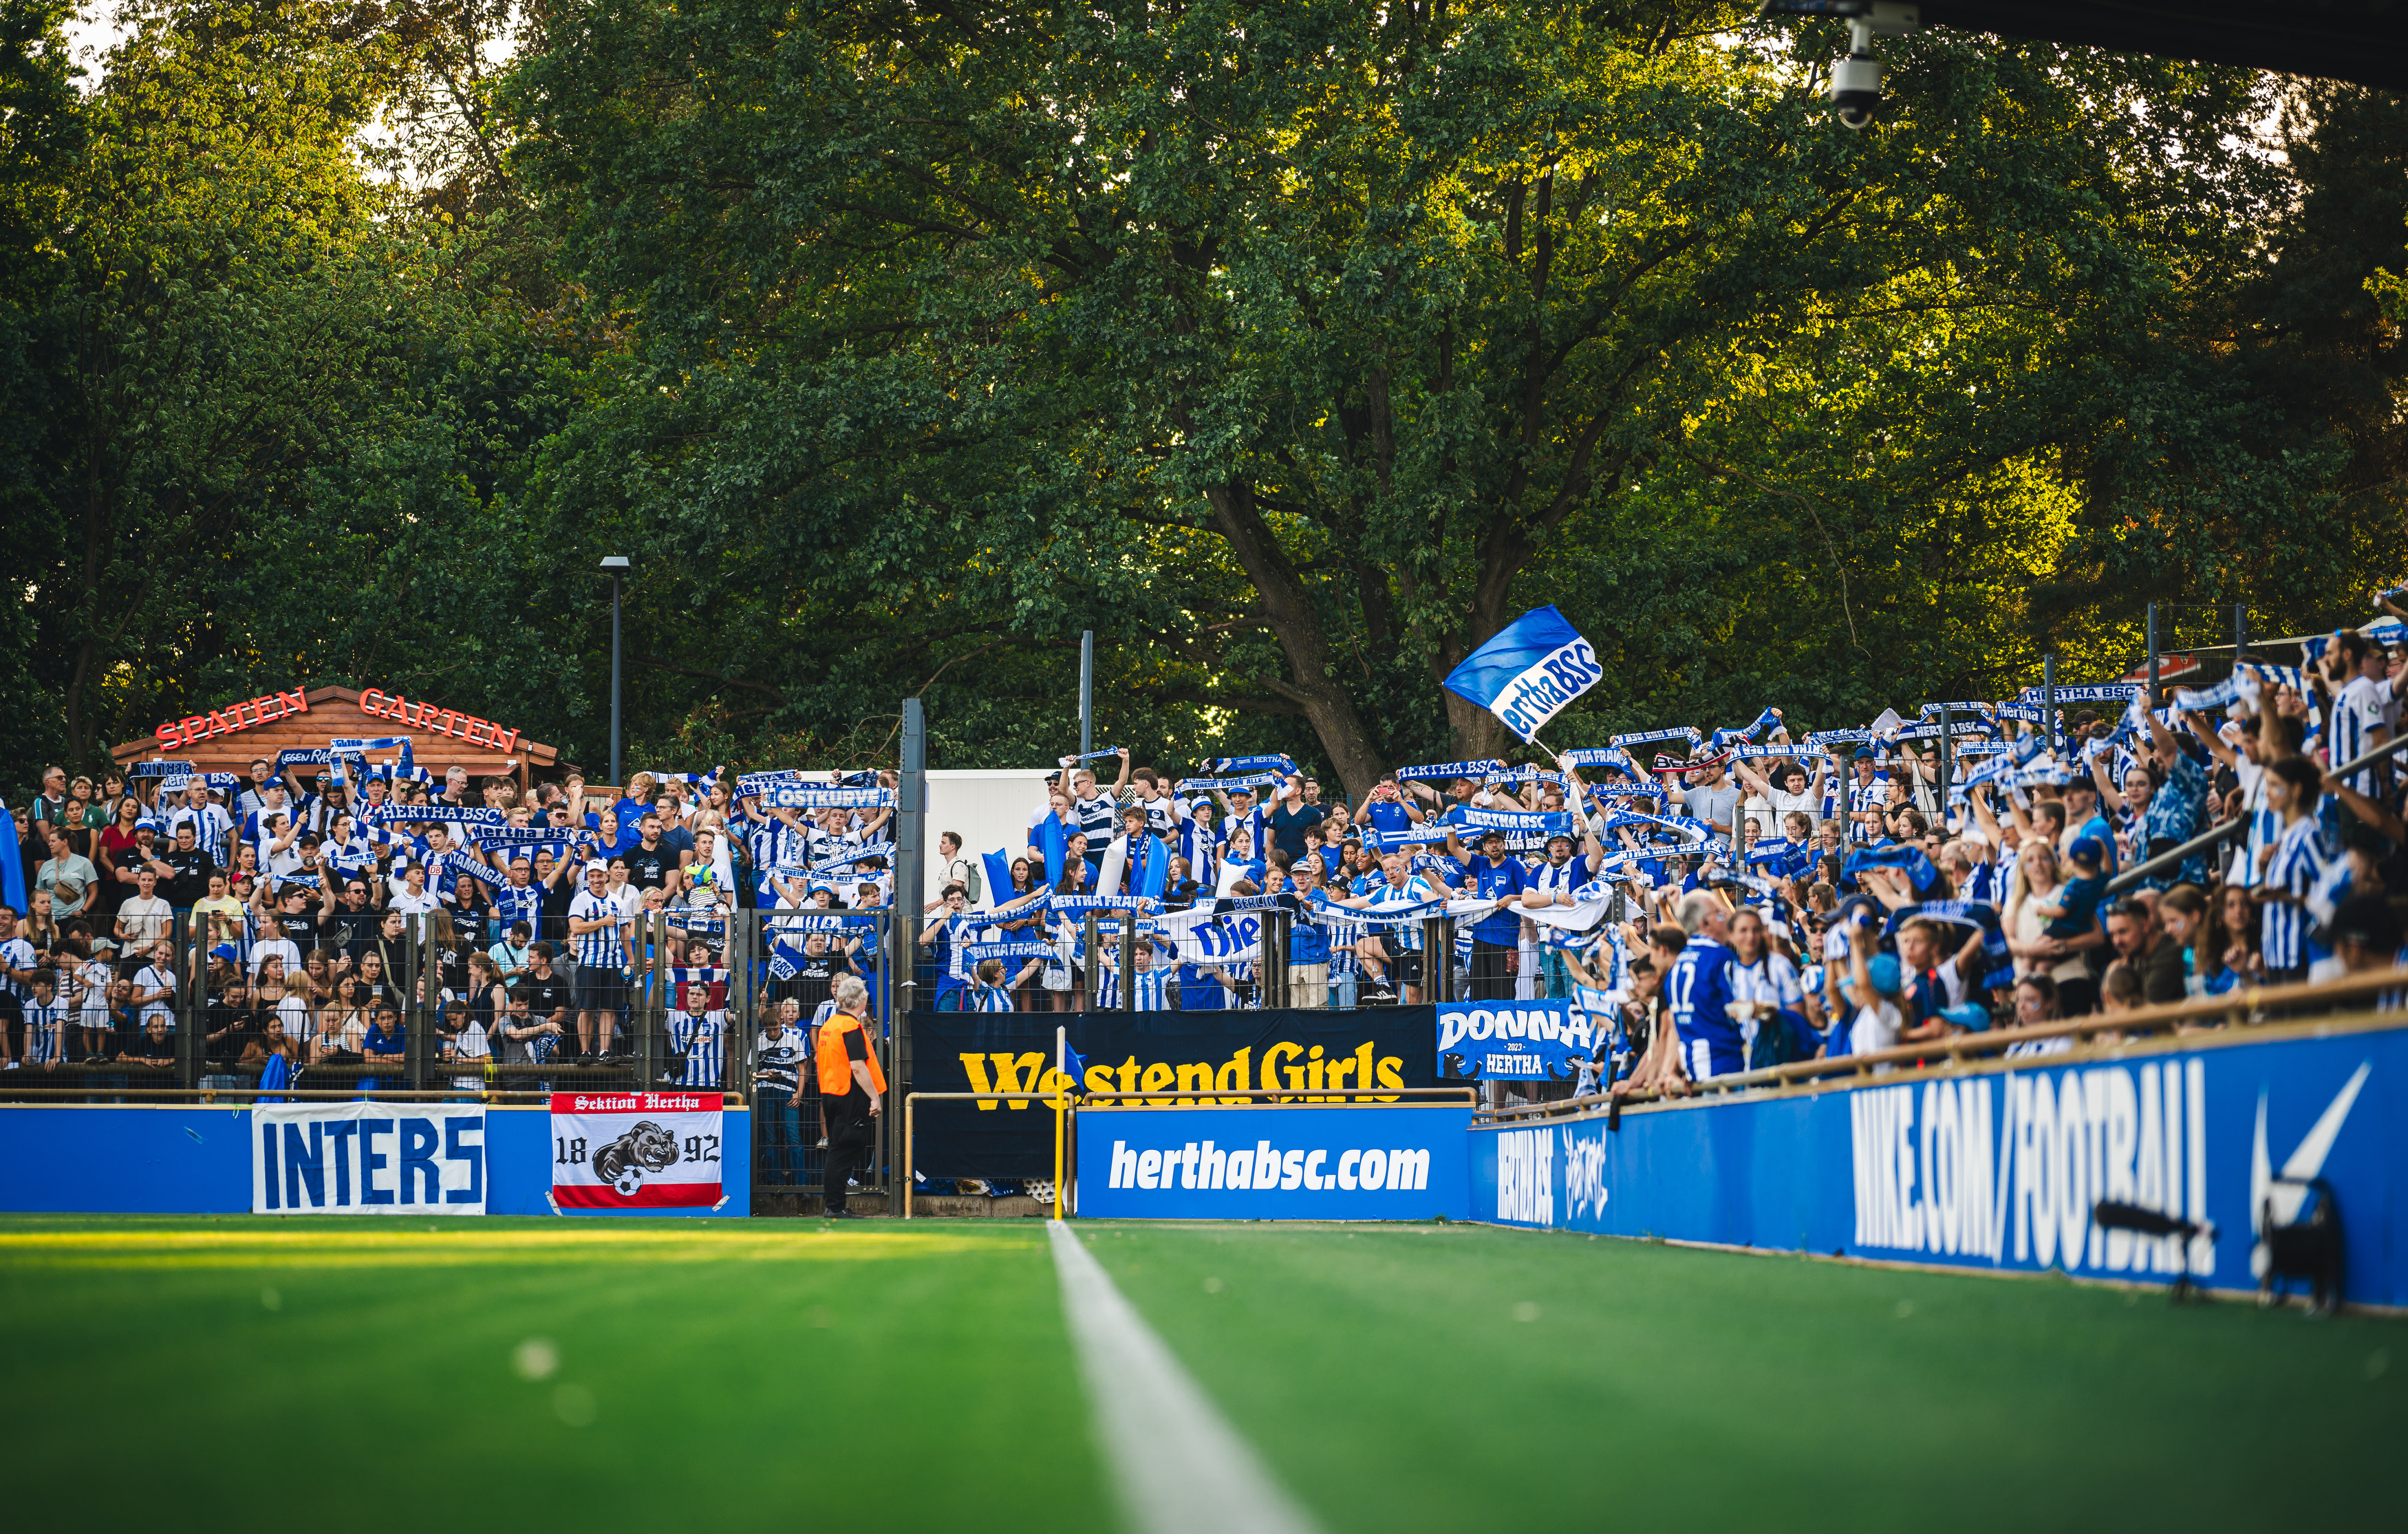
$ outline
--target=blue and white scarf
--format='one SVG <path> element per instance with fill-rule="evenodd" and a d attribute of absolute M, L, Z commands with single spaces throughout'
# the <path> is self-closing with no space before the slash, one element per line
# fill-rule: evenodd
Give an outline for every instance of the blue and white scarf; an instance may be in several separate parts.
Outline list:
<path fill-rule="evenodd" d="M 411 822 L 458 825 L 483 830 L 509 829 L 509 812 L 498 809 L 460 807 L 431 803 L 423 806 L 388 807 L 368 810 L 359 818 L 366 824 L 382 826 Z"/>
<path fill-rule="evenodd" d="M 896 790 L 887 788 L 812 785 L 789 781 L 767 784 L 761 796 L 767 807 L 774 809 L 867 808 L 893 808 L 897 802 Z"/>
<path fill-rule="evenodd" d="M 896 845 L 891 841 L 856 846 L 818 863 L 807 866 L 781 862 L 776 870 L 782 878 L 821 877 L 849 870 L 863 861 L 879 858 L 893 859 Z"/>
<path fill-rule="evenodd" d="M 2257 678 L 2243 671 L 2236 671 L 2223 681 L 2205 689 L 2178 689 L 2174 695 L 2174 708 L 2186 711 L 2209 711 L 2226 709 L 2234 703 L 2245 700 L 2254 706 L 2261 691 L 2261 685 Z"/>
<path fill-rule="evenodd" d="M 1781 729 L 1783 723 L 1769 705 L 1753 723 L 1743 727 L 1717 728 L 1712 736 L 1712 749 L 1719 751 L 1729 745 L 1755 741 L 1762 731 Z"/>
<path fill-rule="evenodd" d="M 466 852 L 452 851 L 443 854 L 443 867 L 454 876 L 466 875 L 491 888 L 499 888 L 507 884 L 507 878 Z"/>
<path fill-rule="evenodd" d="M 1028 958 L 1051 959 L 1056 955 L 1053 943 L 1038 939 L 1016 939 L 969 943 L 962 945 L 962 955 L 968 964 L 974 965 L 990 958 L 1004 960 Z"/>
<path fill-rule="evenodd" d="M 1685 816 L 1653 816 L 1633 811 L 1616 810 L 1607 816 L 1607 830 L 1612 830 L 1627 826 L 1651 826 L 1670 829 L 1684 844 L 1696 845 L 1713 839 L 1719 833 L 1717 828 Z"/>
<path fill-rule="evenodd" d="M 1464 807 L 1455 814 L 1455 824 L 1474 829 L 1493 829 L 1515 833 L 1570 834 L 1574 830 L 1573 818 L 1569 812 L 1507 811 Z"/>
<path fill-rule="evenodd" d="M 1161 900 L 1143 896 L 1096 895 L 1054 895 L 1050 907 L 1056 914 L 1080 914 L 1090 911 L 1126 911 L 1143 913 L 1159 911 Z"/>
<path fill-rule="evenodd" d="M 1657 783 L 1602 785 L 1589 788 L 1589 797 L 1606 808 L 1604 801 L 1616 798 L 1645 798 L 1661 799 L 1670 797 L 1669 790 Z"/>
<path fill-rule="evenodd" d="M 787 769 L 741 775 L 738 781 L 737 797 L 741 798 L 756 798 L 766 794 L 770 787 L 783 783 L 805 782 L 807 775 L 800 770 Z"/>
<path fill-rule="evenodd" d="M 1603 767 L 1619 768 L 1635 776 L 1640 773 L 1640 769 L 1627 752 L 1616 745 L 1600 748 L 1581 748 L 1562 753 L 1561 759 L 1576 768 Z"/>
<path fill-rule="evenodd" d="M 2128 697 L 2132 684 L 2120 682 L 2108 684 L 2057 685 L 2054 690 L 2056 701 L 2060 705 L 2069 702 L 2124 701 Z M 2033 704 L 2043 704 L 2044 689 L 2038 686 L 2027 686 L 2018 694 L 2018 701 Z"/>
<path fill-rule="evenodd" d="M 1842 877 L 1852 879 L 1866 867 L 1880 867 L 1905 871 L 1916 895 L 1923 896 L 1940 882 L 1941 874 L 1919 847 L 1903 843 L 1858 850 L 1851 853 L 1843 867 Z"/>
<path fill-rule="evenodd" d="M 1179 782 L 1173 791 L 1185 795 L 1250 793 L 1260 788 L 1283 783 L 1286 781 L 1284 775 L 1273 771 L 1231 778 L 1185 780 Z"/>
<path fill-rule="evenodd" d="M 1647 732 L 1638 732 L 1614 736 L 1609 742 L 1610 747 L 1621 748 L 1677 739 L 1685 740 L 1693 746 L 1702 743 L 1704 738 L 1695 726 L 1679 726 Z"/>
<path fill-rule="evenodd" d="M 1435 781 L 1469 779 L 1476 782 L 1484 780 L 1489 774 L 1505 771 L 1507 765 L 1501 758 L 1426 764 L 1398 768 L 1396 774 L 1398 781 Z"/>
<path fill-rule="evenodd" d="M 1211 774 L 1268 772 L 1286 775 L 1297 772 L 1297 765 L 1289 755 L 1278 754 L 1207 758 L 1200 764 L 1202 770 Z"/>

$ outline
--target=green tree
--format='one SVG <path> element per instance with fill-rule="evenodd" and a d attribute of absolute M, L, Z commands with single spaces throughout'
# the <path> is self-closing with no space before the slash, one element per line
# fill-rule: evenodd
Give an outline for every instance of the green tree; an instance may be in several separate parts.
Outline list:
<path fill-rule="evenodd" d="M 709 567 L 703 585 L 793 610 L 885 607 L 880 627 L 959 659 L 968 641 L 1054 648 L 1083 622 L 1115 635 L 1140 686 L 1297 723 L 1354 791 L 1405 750 L 1495 751 L 1500 727 L 1432 682 L 1526 604 L 1556 598 L 1625 663 L 1591 721 L 1727 694 L 1713 658 L 1756 612 L 1793 631 L 1784 660 L 1855 646 L 1805 690 L 1837 705 L 1893 629 L 1936 684 L 2017 620 L 2071 512 L 2036 466 L 2083 432 L 2111 363 L 2181 299 L 2182 266 L 2227 251 L 2260 188 L 2226 142 L 2260 105 L 2247 75 L 1928 36 L 1892 72 L 1901 108 L 1878 133 L 1837 134 L 1777 49 L 1731 39 L 1733 7 L 1243 6 L 1027 7 L 609 3 L 556 21 L 513 79 L 526 172 L 563 221 L 566 259 L 627 336 L 602 409 L 562 447 L 552 492 Z M 1972 594 L 1979 622 L 1961 624 L 1938 590 Z"/>

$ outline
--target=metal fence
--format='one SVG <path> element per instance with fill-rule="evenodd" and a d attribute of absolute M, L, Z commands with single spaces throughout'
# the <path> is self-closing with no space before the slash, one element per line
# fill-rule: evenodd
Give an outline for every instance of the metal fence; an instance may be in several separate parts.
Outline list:
<path fill-rule="evenodd" d="M 656 909 L 640 917 L 624 967 L 580 966 L 569 952 L 546 967 L 507 939 L 492 944 L 447 918 L 404 916 L 394 933 L 302 948 L 250 919 L 175 910 L 156 939 L 103 960 L 63 950 L 48 956 L 62 986 L 48 1004 L 30 1000 L 7 1026 L 7 1054 L 20 1068 L 0 1073 L 0 1100 L 29 1102 L 241 1102 L 261 1098 L 366 1097 L 538 1104 L 553 1091 L 706 1090 L 752 1108 L 754 1207 L 774 1210 L 817 1196 L 825 1132 L 806 1045 L 791 1093 L 759 1045 L 770 1015 L 807 1033 L 843 974 L 867 983 L 882 1070 L 891 1084 L 909 1080 L 894 1024 L 909 1002 L 894 982 L 909 938 L 892 910 L 687 912 Z M 861 1179 L 865 1194 L 883 1197 L 894 1154 L 882 1142 Z M 507 975 L 485 984 L 480 953 Z M 278 983 L 293 952 L 301 955 L 297 975 Z"/>
<path fill-rule="evenodd" d="M 1342 1010 L 1411 1004 L 1569 997 L 1572 993 L 1570 974 L 1525 922 L 1519 943 L 1491 947 L 1469 939 L 1475 918 L 1440 915 L 1385 924 L 1369 921 L 1337 925 L 1321 964 L 1297 963 L 1297 916 L 1283 908 L 1252 912 L 1260 927 L 1229 954 L 1166 954 L 1154 924 L 1084 913 L 1079 924 L 1063 925 L 1040 941 L 1049 953 L 1039 972 L 1021 977 L 1025 957 L 1006 961 L 1004 977 L 1011 1010 L 1040 1012 L 1145 1011 L 1150 996 L 1120 981 L 1142 964 L 1137 943 L 1153 937 L 1165 979 L 1160 999 L 1164 1010 L 1321 1009 Z M 947 1010 L 982 1005 L 960 964 L 938 962 L 941 949 L 917 944 L 914 978 L 921 1004 Z M 1379 936 L 1389 956 L 1383 962 L 1357 955 L 1353 939 L 1357 933 Z M 1620 897 L 1611 918 L 1618 920 L 1637 910 Z"/>

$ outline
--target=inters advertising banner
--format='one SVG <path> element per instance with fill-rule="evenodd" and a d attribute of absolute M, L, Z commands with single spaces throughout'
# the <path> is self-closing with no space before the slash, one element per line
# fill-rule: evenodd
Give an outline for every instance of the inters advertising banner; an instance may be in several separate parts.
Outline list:
<path fill-rule="evenodd" d="M 486 1207 L 485 1110 L 478 1105 L 345 1102 L 260 1106 L 251 1112 L 252 1212 L 265 1214 L 483 1214 Z"/>
<path fill-rule="evenodd" d="M 551 1124 L 553 1140 L 552 1201 L 560 1211 L 630 1211 L 715 1207 L 723 1200 L 724 1134 L 721 1093 L 553 1093 Z"/>

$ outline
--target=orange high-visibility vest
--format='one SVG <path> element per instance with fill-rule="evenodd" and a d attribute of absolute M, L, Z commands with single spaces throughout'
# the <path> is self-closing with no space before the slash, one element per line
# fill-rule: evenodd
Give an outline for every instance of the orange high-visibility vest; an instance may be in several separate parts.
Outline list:
<path fill-rule="evenodd" d="M 844 1039 L 846 1031 L 864 1028 L 861 1019 L 838 1011 L 818 1028 L 814 1051 L 821 1094 L 824 1097 L 838 1097 L 848 1094 L 853 1083 Z M 867 1053 L 867 1064 L 873 1096 L 883 1096 L 885 1084 L 873 1040 L 863 1031 Z"/>

